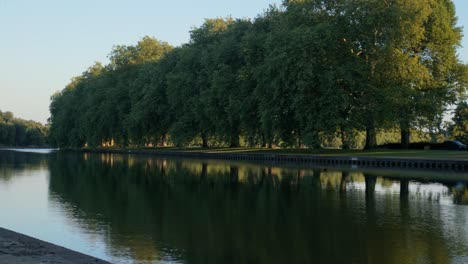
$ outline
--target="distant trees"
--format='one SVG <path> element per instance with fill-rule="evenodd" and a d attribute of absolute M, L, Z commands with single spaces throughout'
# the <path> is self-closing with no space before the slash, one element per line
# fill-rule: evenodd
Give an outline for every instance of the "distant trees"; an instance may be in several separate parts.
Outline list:
<path fill-rule="evenodd" d="M 365 0 L 348 1 L 344 0 L 284 0 L 282 8 L 272 7 L 254 20 L 225 18 L 207 19 L 203 25 L 192 30 L 190 42 L 176 48 L 150 37 L 145 37 L 134 46 L 116 46 L 111 53 L 109 66 L 97 63 L 71 82 L 66 88 L 52 97 L 51 107 L 51 139 L 60 147 L 100 146 L 105 145 L 129 146 L 199 145 L 205 147 L 212 145 L 236 147 L 241 145 L 270 147 L 274 145 L 318 148 L 326 142 L 338 141 L 344 149 L 356 145 L 356 138 L 364 133 L 366 149 L 377 146 L 379 130 L 400 130 L 401 143 L 405 146 L 409 145 L 410 132 L 417 128 L 429 129 L 439 123 L 447 105 L 454 103 L 466 94 L 467 67 L 459 62 L 456 53 L 461 37 L 461 29 L 457 27 L 454 6 L 450 0 L 393 1 Z"/>
<path fill-rule="evenodd" d="M 450 126 L 450 131 L 454 139 L 460 140 L 464 142 L 468 142 L 468 102 L 464 101 L 461 101 L 457 106 L 454 112 L 453 123 L 451 127 Z"/>
<path fill-rule="evenodd" d="M 8 111 L 4 112 L 0 111 L 0 146 L 17 146 L 21 147 L 26 146 L 42 146 L 46 145 L 47 131 L 49 129 L 40 123 L 32 121 L 28 121 L 14 117 L 13 113 Z"/>

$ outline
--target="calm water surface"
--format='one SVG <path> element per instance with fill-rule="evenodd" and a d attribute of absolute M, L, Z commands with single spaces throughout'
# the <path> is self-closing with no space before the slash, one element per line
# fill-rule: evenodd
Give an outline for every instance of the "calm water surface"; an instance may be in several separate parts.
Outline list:
<path fill-rule="evenodd" d="M 276 165 L 201 160 L 167 159 L 155 157 L 53 152 L 48 154 L 0 150 L 0 226 L 117 263 L 468 263 L 468 191 L 466 183 L 468 175 L 464 174 L 406 171 L 362 171 L 355 169 L 312 168 Z"/>

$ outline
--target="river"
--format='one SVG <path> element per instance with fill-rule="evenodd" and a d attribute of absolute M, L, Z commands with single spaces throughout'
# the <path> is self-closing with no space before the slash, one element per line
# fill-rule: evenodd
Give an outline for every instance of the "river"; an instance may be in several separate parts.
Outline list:
<path fill-rule="evenodd" d="M 173 159 L 140 155 L 92 154 L 64 152 L 0 150 L 0 226 L 115 263 L 350 263 L 468 263 L 468 175 L 453 172 L 361 170 L 357 168 L 325 168 L 277 164 L 185 159 Z"/>

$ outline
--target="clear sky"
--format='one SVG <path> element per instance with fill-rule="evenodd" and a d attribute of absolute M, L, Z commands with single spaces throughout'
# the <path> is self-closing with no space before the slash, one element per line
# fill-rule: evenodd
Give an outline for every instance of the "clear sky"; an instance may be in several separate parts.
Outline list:
<path fill-rule="evenodd" d="M 111 50 L 113 45 L 123 44 L 130 45 L 134 44 L 142 37 L 146 35 L 152 36 L 176 46 L 188 41 L 190 28 L 203 24 L 204 18 L 223 17 L 230 15 L 234 17 L 254 17 L 259 14 L 271 4 L 279 4 L 282 0 L 174 0 L 170 1 L 152 0 L 88 0 L 73 1 L 53 0 L 0 0 L 0 110 L 13 112 L 16 116 L 45 123 L 49 115 L 48 109 L 50 96 L 56 91 L 63 89 L 72 77 L 79 75 L 96 61 L 107 63 L 107 55 Z M 460 25 L 468 29 L 468 0 L 455 0 Z M 460 58 L 468 64 L 468 37 L 464 37 L 463 44 L 464 48 L 460 49 Z"/>

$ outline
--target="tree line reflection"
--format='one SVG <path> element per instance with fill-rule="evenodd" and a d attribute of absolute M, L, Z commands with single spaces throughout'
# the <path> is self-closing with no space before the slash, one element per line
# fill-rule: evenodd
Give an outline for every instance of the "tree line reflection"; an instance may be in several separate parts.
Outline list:
<path fill-rule="evenodd" d="M 39 155 L 32 153 L 24 153 L 9 151 L 7 151 L 0 149 L 0 181 L 8 181 L 12 179 L 15 175 L 22 174 L 27 174 L 27 172 L 43 169 L 47 169 L 47 163 L 48 157 L 44 155 Z"/>
<path fill-rule="evenodd" d="M 457 204 L 467 204 L 467 187 L 457 182 L 425 185 L 405 178 L 400 182 L 390 177 L 382 178 L 378 174 L 317 168 L 300 168 L 204 160 L 166 159 L 108 154 L 87 154 L 59 153 L 49 157 L 51 199 L 59 199 L 68 209 L 71 220 L 78 218 L 83 228 L 97 232 L 106 225 L 108 247 L 114 256 L 130 257 L 140 262 L 167 260 L 189 263 L 391 263 L 414 263 L 426 259 L 441 263 L 452 262 L 455 252 L 468 254 L 468 234 L 459 221 L 466 221 L 467 208 L 452 205 L 443 207 L 440 202 L 442 198 Z"/>

